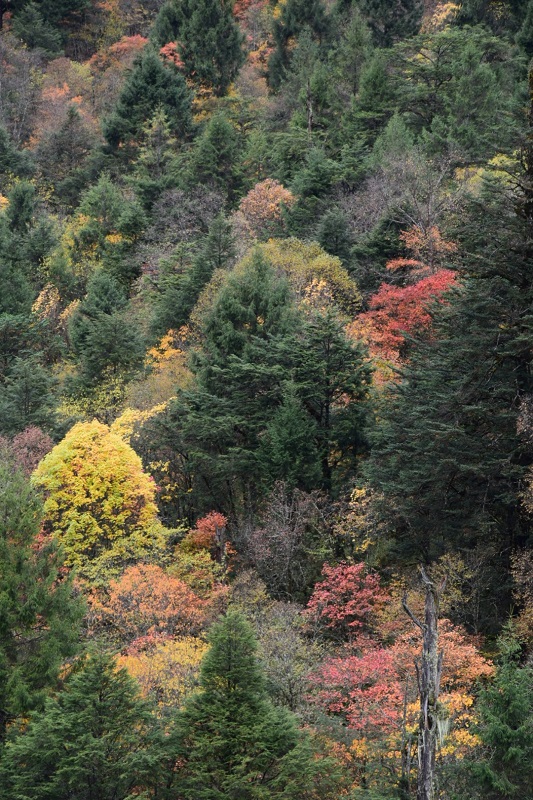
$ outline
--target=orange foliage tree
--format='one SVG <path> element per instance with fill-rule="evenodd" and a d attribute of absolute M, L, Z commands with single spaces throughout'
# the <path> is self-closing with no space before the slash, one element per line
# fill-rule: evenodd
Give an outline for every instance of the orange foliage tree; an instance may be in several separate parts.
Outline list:
<path fill-rule="evenodd" d="M 126 652 L 133 653 L 143 651 L 160 641 L 183 636 L 195 635 L 201 631 L 207 620 L 208 602 L 198 596 L 181 580 L 168 574 L 159 566 L 152 564 L 138 564 L 127 568 L 120 578 L 111 581 L 107 590 L 91 596 L 92 624 L 95 630 L 103 632 L 112 641 Z"/>
<path fill-rule="evenodd" d="M 295 196 L 278 181 L 269 178 L 256 184 L 241 201 L 235 219 L 237 227 L 242 229 L 242 232 L 250 238 L 256 240 L 265 240 L 271 237 L 279 235 L 284 232 L 283 209 L 291 207 L 296 201 Z"/>

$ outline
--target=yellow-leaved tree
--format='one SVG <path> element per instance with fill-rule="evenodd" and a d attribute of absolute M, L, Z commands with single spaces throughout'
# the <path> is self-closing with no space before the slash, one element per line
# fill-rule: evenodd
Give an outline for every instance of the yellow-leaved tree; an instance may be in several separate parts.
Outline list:
<path fill-rule="evenodd" d="M 155 500 L 156 488 L 153 479 L 143 471 L 141 460 L 131 447 L 119 436 L 102 423 L 95 421 L 75 424 L 65 437 L 40 463 L 33 476 L 34 483 L 46 491 L 44 531 L 56 537 L 64 549 L 66 564 L 76 569 L 79 577 L 96 585 L 106 584 L 127 566 L 141 559 L 149 559 L 165 548 L 167 532 L 158 519 Z"/>

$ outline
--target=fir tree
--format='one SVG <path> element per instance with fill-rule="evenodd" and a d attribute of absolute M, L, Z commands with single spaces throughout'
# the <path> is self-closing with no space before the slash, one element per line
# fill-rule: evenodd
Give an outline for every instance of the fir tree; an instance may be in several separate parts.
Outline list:
<path fill-rule="evenodd" d="M 191 111 L 191 97 L 183 76 L 172 67 L 166 67 L 151 46 L 146 46 L 134 64 L 120 95 L 118 102 L 113 112 L 104 125 L 104 132 L 107 140 L 114 149 L 121 144 L 133 145 L 137 143 L 147 121 L 160 109 L 165 112 L 172 134 L 178 137 L 183 137 L 189 132 L 192 124 Z"/>
<path fill-rule="evenodd" d="M 208 797 L 212 800 L 258 800 L 265 797 L 288 800 L 306 793 L 312 787 L 314 775 L 328 766 L 314 760 L 309 744 L 299 732 L 291 713 L 274 707 L 267 697 L 264 680 L 256 656 L 257 647 L 250 626 L 238 612 L 230 611 L 222 621 L 213 627 L 209 637 L 211 646 L 202 663 L 200 677 L 200 691 L 188 700 L 178 722 L 176 737 L 180 762 L 183 766 L 176 778 L 176 791 L 190 800 L 201 800 Z"/>
<path fill-rule="evenodd" d="M 112 657 L 95 652 L 68 678 L 62 691 L 54 698 L 47 701 L 44 712 L 35 716 L 24 730 L 12 733 L 0 770 L 2 778 L 1 798 L 17 797 L 38 800 L 126 800 L 156 783 L 164 749 L 157 745 L 156 720 L 139 696 L 137 686 L 124 669 L 117 670 Z"/>
<path fill-rule="evenodd" d="M 202 290 L 208 283 L 216 270 L 227 268 L 232 263 L 235 253 L 235 243 L 230 223 L 225 218 L 223 214 L 218 214 L 210 225 L 208 233 L 185 273 L 171 273 L 162 280 L 161 295 L 155 304 L 151 327 L 153 332 L 159 337 L 171 329 L 178 330 L 181 326 L 186 324 L 190 314 L 196 304 Z"/>
<path fill-rule="evenodd" d="M 110 275 L 104 271 L 99 271 L 90 281 L 86 298 L 82 301 L 70 323 L 70 335 L 73 349 L 78 359 L 80 372 L 79 379 L 90 387 L 94 381 L 101 380 L 105 373 L 111 371 L 117 374 L 127 374 L 141 365 L 144 350 L 142 339 L 134 323 L 128 318 L 127 309 L 128 300 L 123 287 Z"/>
<path fill-rule="evenodd" d="M 422 19 L 423 3 L 419 0 L 362 0 L 362 11 L 366 16 L 374 37 L 375 44 L 382 48 L 390 47 L 396 41 L 407 38 L 418 33 Z"/>
<path fill-rule="evenodd" d="M 243 37 L 233 16 L 233 6 L 229 0 L 168 0 L 160 11 L 153 28 L 152 38 L 160 47 L 171 42 L 176 43 L 185 73 L 190 80 L 199 85 L 211 88 L 218 97 L 224 96 L 237 74 L 244 61 Z"/>
<path fill-rule="evenodd" d="M 271 86 L 275 89 L 279 88 L 286 75 L 291 59 L 290 55 L 291 43 L 305 31 L 309 31 L 312 37 L 320 42 L 326 37 L 330 29 L 329 21 L 322 0 L 289 0 L 281 8 L 281 13 L 274 23 L 274 37 L 276 48 L 270 57 L 268 79 Z"/>
<path fill-rule="evenodd" d="M 47 693 L 57 682 L 62 661 L 75 653 L 83 609 L 80 602 L 73 597 L 71 581 L 62 573 L 63 561 L 53 541 L 38 542 L 42 508 L 40 500 L 23 475 L 4 459 L 0 465 L 0 741 L 4 739 L 7 725 L 17 716 L 41 708 Z"/>
<path fill-rule="evenodd" d="M 502 638 L 500 642 L 503 651 L 493 684 L 482 691 L 478 704 L 479 721 L 475 728 L 475 733 L 480 740 L 475 759 L 467 758 L 459 773 L 463 776 L 466 792 L 461 796 L 480 798 L 484 800 L 510 800 L 514 798 L 529 800 L 533 799 L 533 672 L 530 666 L 521 666 L 519 661 L 520 647 L 514 639 Z"/>
<path fill-rule="evenodd" d="M 38 5 L 33 2 L 29 2 L 25 7 L 15 18 L 13 24 L 13 32 L 19 38 L 30 48 L 38 48 L 42 50 L 51 57 L 56 56 L 61 52 L 61 35 L 59 31 L 46 22 L 42 14 Z"/>
<path fill-rule="evenodd" d="M 533 282 L 531 271 L 533 242 L 528 177 L 523 180 L 526 188 L 516 209 L 509 208 L 508 197 L 497 182 L 490 181 L 465 218 L 465 225 L 460 234 L 465 252 L 463 263 L 464 285 L 454 290 L 447 302 L 435 309 L 433 331 L 429 337 L 417 342 L 401 380 L 393 387 L 382 411 L 367 472 L 373 486 L 385 495 L 386 512 L 394 542 L 402 557 L 433 559 L 456 547 L 481 547 L 496 554 L 493 567 L 503 573 L 509 552 L 525 540 L 527 529 L 520 513 L 519 486 L 531 457 L 517 433 L 519 399 L 531 393 L 530 352 L 533 345 L 533 320 L 531 313 Z M 505 581 L 500 578 L 491 588 L 500 603 L 508 602 Z"/>

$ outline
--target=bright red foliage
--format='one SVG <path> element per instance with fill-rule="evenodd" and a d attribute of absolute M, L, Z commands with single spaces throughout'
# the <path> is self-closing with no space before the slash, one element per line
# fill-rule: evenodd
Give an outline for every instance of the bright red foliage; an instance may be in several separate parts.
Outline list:
<path fill-rule="evenodd" d="M 364 654 L 330 659 L 311 677 L 318 690 L 315 700 L 330 713 L 343 715 L 352 730 L 361 731 L 366 735 L 383 735 L 396 728 L 401 719 L 404 690 L 396 670 L 394 657 L 391 651 L 376 646 Z"/>
<path fill-rule="evenodd" d="M 322 573 L 325 579 L 316 585 L 307 607 L 306 615 L 318 620 L 328 628 L 351 640 L 353 634 L 369 628 L 372 615 L 379 611 L 389 596 L 381 589 L 379 576 L 375 574 L 367 574 L 364 563 L 351 565 L 342 562 L 335 566 L 324 565 Z"/>
<path fill-rule="evenodd" d="M 456 279 L 454 271 L 442 269 L 414 284 L 403 287 L 396 287 L 384 283 L 370 301 L 370 310 L 360 316 L 358 320 L 367 328 L 371 344 L 371 348 L 383 357 L 393 359 L 402 353 L 406 337 L 429 327 L 431 320 L 431 315 L 428 310 L 432 302 L 440 299 L 445 292 L 452 286 Z"/>

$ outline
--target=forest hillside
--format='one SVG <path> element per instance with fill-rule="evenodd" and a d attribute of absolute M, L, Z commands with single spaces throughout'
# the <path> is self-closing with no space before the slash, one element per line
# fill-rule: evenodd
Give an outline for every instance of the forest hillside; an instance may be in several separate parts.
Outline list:
<path fill-rule="evenodd" d="M 0 800 L 533 800 L 533 76 L 533 0 L 0 0 Z"/>

